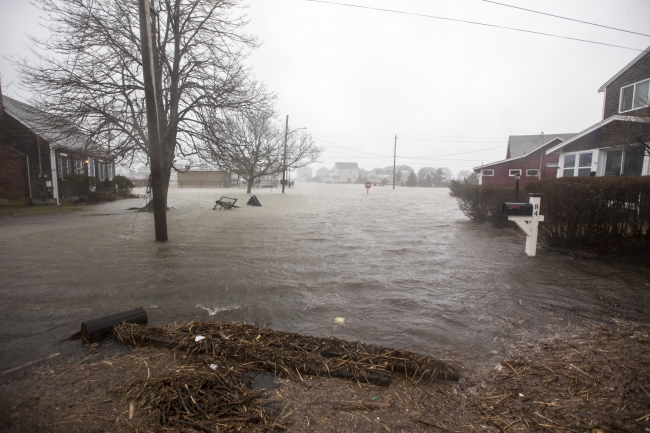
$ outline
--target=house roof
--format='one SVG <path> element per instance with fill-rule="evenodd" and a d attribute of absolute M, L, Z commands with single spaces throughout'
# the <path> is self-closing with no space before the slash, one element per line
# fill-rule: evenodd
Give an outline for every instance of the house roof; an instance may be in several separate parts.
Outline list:
<path fill-rule="evenodd" d="M 582 131 L 576 134 L 555 146 L 547 150 L 546 154 L 552 153 L 560 149 L 569 144 L 570 144 L 594 131 L 595 131 L 612 122 L 617 121 L 631 121 L 640 122 L 647 121 L 647 118 L 638 117 L 634 116 L 628 116 L 614 115 L 597 123 Z"/>
<path fill-rule="evenodd" d="M 358 165 L 357 163 L 347 162 L 336 162 L 335 165 L 334 169 L 358 169 Z"/>
<path fill-rule="evenodd" d="M 61 147 L 73 150 L 85 150 L 94 144 L 91 139 L 66 122 L 25 103 L 3 95 L 2 100 L 5 112 L 46 141 L 53 147 Z"/>
<path fill-rule="evenodd" d="M 649 53 L 650 53 L 650 47 L 648 47 L 616 74 L 598 89 L 598 93 L 605 91 L 606 87 L 619 77 L 624 73 L 631 67 Z"/>
<path fill-rule="evenodd" d="M 544 140 L 542 144 L 542 134 L 530 135 L 510 135 L 508 141 L 508 148 L 506 156 L 507 159 L 516 158 L 526 155 L 536 150 L 540 147 L 549 143 L 559 137 L 560 139 L 564 140 L 572 137 L 576 133 L 567 133 L 563 134 L 544 134 L 543 138 Z"/>
<path fill-rule="evenodd" d="M 510 136 L 513 137 L 536 137 L 538 141 L 537 143 L 537 147 L 528 152 L 523 153 L 519 156 L 485 164 L 472 168 L 476 172 L 482 168 L 493 166 L 499 164 L 510 161 L 516 160 L 522 158 L 539 149 L 556 141 L 563 142 L 562 136 L 572 136 L 575 134 L 556 134 L 558 135 L 549 136 L 549 140 L 547 140 L 545 135 L 543 144 L 539 144 L 541 138 L 539 135 L 529 136 Z"/>

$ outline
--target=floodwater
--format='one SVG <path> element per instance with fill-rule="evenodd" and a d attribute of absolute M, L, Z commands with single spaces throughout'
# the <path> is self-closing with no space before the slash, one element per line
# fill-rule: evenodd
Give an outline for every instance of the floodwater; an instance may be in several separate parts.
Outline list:
<path fill-rule="evenodd" d="M 551 325 L 576 323 L 586 319 L 613 318 L 649 322 L 650 270 L 641 266 L 572 257 L 540 249 L 535 259 L 524 255 L 524 239 L 508 231 L 469 222 L 446 189 L 373 187 L 368 194 L 362 185 L 298 184 L 283 195 L 276 189 L 253 189 L 263 207 L 245 206 L 248 196 L 243 189 L 170 189 L 168 204 L 176 208 L 168 213 L 169 243 L 153 243 L 153 215 L 125 210 L 142 202 L 132 199 L 91 206 L 65 216 L 0 217 L 0 370 L 54 353 L 78 349 L 79 342 L 56 343 L 78 330 L 82 321 L 142 306 L 148 309 L 151 325 L 197 320 L 245 321 L 279 330 L 340 337 L 441 356 L 486 363 L 506 355 L 504 341 L 519 333 L 531 339 L 543 337 Z M 211 210 L 221 194 L 238 198 L 242 208 L 226 211 Z M 338 317 L 346 319 L 342 325 L 333 321 Z"/>

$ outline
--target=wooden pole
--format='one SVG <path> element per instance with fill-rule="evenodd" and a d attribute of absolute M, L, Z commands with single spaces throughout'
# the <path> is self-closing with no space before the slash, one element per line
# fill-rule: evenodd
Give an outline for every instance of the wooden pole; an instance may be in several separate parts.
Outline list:
<path fill-rule="evenodd" d="M 0 82 L 0 145 L 5 145 L 5 137 L 4 108 L 2 94 L 2 89 L 1 80 Z"/>
<path fill-rule="evenodd" d="M 287 171 L 286 162 L 287 151 L 288 129 L 288 123 L 289 115 L 286 116 L 285 133 L 284 146 L 283 167 L 282 187 L 282 191 L 283 195 L 285 191 L 286 177 L 286 169 Z"/>
<path fill-rule="evenodd" d="M 140 28 L 141 50 L 143 62 L 143 71 L 145 90 L 145 96 L 147 116 L 148 141 L 151 167 L 152 191 L 154 214 L 155 236 L 156 241 L 163 242 L 168 241 L 166 217 L 166 199 L 163 188 L 162 169 L 162 159 L 160 141 L 159 123 L 153 66 L 153 57 L 151 40 L 150 13 L 149 0 L 139 0 Z"/>
<path fill-rule="evenodd" d="M 394 161 L 393 180 L 393 191 L 395 188 L 395 183 L 396 165 L 396 146 L 397 136 L 395 135 L 394 154 Z"/>

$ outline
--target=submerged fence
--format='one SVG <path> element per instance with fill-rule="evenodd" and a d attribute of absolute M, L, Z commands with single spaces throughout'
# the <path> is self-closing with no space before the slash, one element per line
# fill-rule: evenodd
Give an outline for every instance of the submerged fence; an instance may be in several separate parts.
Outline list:
<path fill-rule="evenodd" d="M 187 180 L 177 180 L 178 188 L 224 188 L 230 186 L 230 182 L 222 181 L 209 181 Z"/>

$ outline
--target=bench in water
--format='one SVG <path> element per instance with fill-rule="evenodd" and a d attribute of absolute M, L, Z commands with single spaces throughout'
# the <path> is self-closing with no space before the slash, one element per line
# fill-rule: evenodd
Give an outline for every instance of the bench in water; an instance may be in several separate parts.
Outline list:
<path fill-rule="evenodd" d="M 215 205 L 212 210 L 218 209 L 216 208 L 219 207 L 219 210 L 228 210 L 234 208 L 238 208 L 238 206 L 235 206 L 237 199 L 224 196 L 223 196 L 218 200 L 217 200 Z M 228 200 L 232 200 L 233 201 L 226 201 Z"/>

